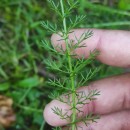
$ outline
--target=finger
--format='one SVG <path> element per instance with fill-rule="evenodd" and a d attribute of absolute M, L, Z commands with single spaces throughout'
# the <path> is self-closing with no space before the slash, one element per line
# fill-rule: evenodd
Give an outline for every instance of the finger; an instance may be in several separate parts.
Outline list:
<path fill-rule="evenodd" d="M 80 93 L 80 91 L 83 92 L 83 90 L 86 94 L 86 96 L 89 92 L 89 91 L 94 90 L 96 89 L 100 91 L 100 95 L 96 97 L 97 99 L 90 103 L 85 105 L 80 108 L 81 111 L 83 111 L 84 115 L 80 115 L 78 116 L 83 116 L 89 113 L 90 112 L 92 112 L 96 114 L 106 114 L 118 111 L 125 109 L 130 109 L 130 74 L 123 74 L 125 75 L 117 76 L 113 77 L 104 79 L 97 81 L 94 82 L 89 85 L 89 87 L 83 87 L 78 90 Z M 59 126 L 66 125 L 68 122 L 65 120 L 60 119 L 60 117 L 53 113 L 52 108 L 56 107 L 55 106 L 61 109 L 65 112 L 70 109 L 68 105 L 59 101 L 55 100 L 54 100 L 49 104 L 47 105 L 44 111 L 44 117 L 45 119 L 50 125 L 55 126 Z M 71 114 L 71 111 L 69 111 L 69 114 Z M 80 107 L 79 105 L 78 107 Z M 91 87 L 91 90 L 90 89 Z"/>
<path fill-rule="evenodd" d="M 83 48 L 76 49 L 76 53 L 80 56 L 84 56 L 87 58 L 91 50 L 92 52 L 95 48 L 96 49 L 100 51 L 99 57 L 98 55 L 97 59 L 106 64 L 114 66 L 125 67 L 130 67 L 130 32 L 126 31 L 109 30 L 105 30 L 91 29 L 93 32 L 93 36 L 89 38 L 82 42 L 85 43 L 86 47 L 81 47 Z M 87 29 L 77 29 L 76 31 L 75 29 L 73 33 L 70 33 L 69 38 L 73 40 L 76 43 L 75 35 L 78 39 L 86 30 L 87 32 Z M 65 43 L 61 39 L 60 41 L 61 37 L 55 34 L 54 34 L 51 39 L 52 39 L 52 42 L 54 45 L 55 46 L 59 45 L 65 47 Z"/>
<path fill-rule="evenodd" d="M 130 111 L 121 111 L 123 112 L 119 112 L 107 115 L 102 115 L 100 119 L 96 121 L 98 122 L 96 123 L 89 123 L 91 124 L 87 126 L 82 122 L 78 123 L 77 126 L 78 129 L 76 130 L 129 130 L 130 128 Z M 68 127 L 64 128 L 62 129 L 64 130 L 71 130 L 71 128 L 66 128 Z"/>

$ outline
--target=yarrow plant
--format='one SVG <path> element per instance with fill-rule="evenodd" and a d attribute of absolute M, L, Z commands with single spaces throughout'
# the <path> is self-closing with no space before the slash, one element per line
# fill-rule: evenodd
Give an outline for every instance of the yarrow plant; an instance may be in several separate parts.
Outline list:
<path fill-rule="evenodd" d="M 96 122 L 99 117 L 99 116 L 95 115 L 92 113 L 85 115 L 81 108 L 85 105 L 96 99 L 97 98 L 94 98 L 100 94 L 98 90 L 92 90 L 87 94 L 83 91 L 75 91 L 81 86 L 85 86 L 87 82 L 95 76 L 95 75 L 99 70 L 99 68 L 91 68 L 89 67 L 85 72 L 86 66 L 90 66 L 93 62 L 95 58 L 99 53 L 99 52 L 95 50 L 92 53 L 91 51 L 89 56 L 86 60 L 83 55 L 81 59 L 75 52 L 76 49 L 85 47 L 84 41 L 93 35 L 92 31 L 87 31 L 82 34 L 79 38 L 75 36 L 73 29 L 79 25 L 84 19 L 85 21 L 86 16 L 77 16 L 74 18 L 70 18 L 71 14 L 72 14 L 74 9 L 78 6 L 78 0 L 48 0 L 49 3 L 58 16 L 58 21 L 55 25 L 47 21 L 42 21 L 42 25 L 46 30 L 59 36 L 60 38 L 57 40 L 61 43 L 61 40 L 63 44 L 59 44 L 57 46 L 53 47 L 51 46 L 50 42 L 46 40 L 42 41 L 44 48 L 47 49 L 52 55 L 52 59 L 48 58 L 45 62 L 46 65 L 49 71 L 50 70 L 56 73 L 56 76 L 52 79 L 49 80 L 48 83 L 50 86 L 54 87 L 54 92 L 50 94 L 49 98 L 53 99 L 58 100 L 63 103 L 67 104 L 69 106 L 68 110 L 64 110 L 55 105 L 52 109 L 53 112 L 63 120 L 65 120 L 70 123 L 67 126 L 68 130 L 76 130 L 80 128 L 82 129 L 81 127 L 76 125 L 78 121 L 79 122 L 83 122 L 86 126 L 88 126 L 90 122 Z M 74 34 L 75 38 L 75 40 L 70 39 L 69 36 L 70 34 Z M 56 130 L 61 130 L 61 127 L 57 127 L 53 129 Z M 83 115 L 83 118 L 79 118 L 81 117 L 78 115 Z"/>

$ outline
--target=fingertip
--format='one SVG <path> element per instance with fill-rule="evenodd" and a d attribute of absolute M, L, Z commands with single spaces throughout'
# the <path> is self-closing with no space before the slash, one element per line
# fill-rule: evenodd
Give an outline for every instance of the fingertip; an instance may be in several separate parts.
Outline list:
<path fill-rule="evenodd" d="M 54 43 L 56 35 L 57 34 L 52 34 L 51 38 L 51 42 Z"/>
<path fill-rule="evenodd" d="M 53 46 L 58 46 L 56 45 L 63 42 L 60 41 L 61 37 L 57 34 L 52 34 L 51 38 L 51 42 Z"/>
<path fill-rule="evenodd" d="M 56 116 L 53 112 L 52 107 L 53 102 L 52 102 L 47 105 L 46 106 L 43 113 L 44 118 L 46 122 L 50 125 L 56 127 L 54 126 L 58 126 L 57 121 L 58 123 Z"/>
<path fill-rule="evenodd" d="M 55 127 L 58 126 L 62 126 L 67 124 L 66 120 L 64 120 L 60 119 L 60 116 L 56 115 L 52 109 L 54 109 L 54 107 L 56 107 L 60 109 L 65 110 L 67 108 L 66 104 L 62 103 L 61 102 L 57 100 L 54 100 L 52 101 L 47 105 L 46 106 L 43 113 L 44 118 L 46 122 L 50 125 Z"/>
<path fill-rule="evenodd" d="M 92 52 L 97 48 L 97 44 L 100 38 L 101 33 L 102 31 L 100 30 L 92 29 L 90 30 L 96 34 L 95 36 L 94 34 L 94 36 L 87 39 L 82 42 L 81 44 L 85 44 L 86 47 L 80 47 L 76 49 L 75 50 L 75 54 L 76 52 L 77 56 L 82 57 L 84 56 L 85 58 L 89 58 L 87 57 L 91 54 L 89 53 Z M 62 36 L 60 34 L 59 36 L 60 32 L 59 34 L 53 34 L 51 37 L 51 42 L 53 46 L 54 46 L 56 50 L 60 51 L 60 48 L 64 49 L 66 48 L 65 41 L 64 41 Z M 77 43 L 77 39 L 80 39 L 81 37 L 84 33 L 89 31 L 89 29 L 75 29 L 71 32 L 73 33 L 70 33 L 68 37 L 69 37 L 70 40 L 74 42 L 75 45 Z"/>

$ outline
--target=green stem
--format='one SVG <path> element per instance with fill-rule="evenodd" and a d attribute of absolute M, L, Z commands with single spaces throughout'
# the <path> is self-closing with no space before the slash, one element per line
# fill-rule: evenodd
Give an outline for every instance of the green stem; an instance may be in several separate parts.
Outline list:
<path fill-rule="evenodd" d="M 26 92 L 24 94 L 19 101 L 18 105 L 19 104 L 20 105 L 24 100 L 28 94 L 31 90 L 33 88 L 28 88 Z"/>
<path fill-rule="evenodd" d="M 40 130 L 43 130 L 45 125 L 45 121 L 43 121 L 41 125 Z"/>
<path fill-rule="evenodd" d="M 20 108 L 26 110 L 24 111 L 29 111 L 38 113 L 42 113 L 44 111 L 40 109 L 37 109 L 30 107 L 17 104 L 15 105 Z"/>
<path fill-rule="evenodd" d="M 71 119 L 73 124 L 72 125 L 72 130 L 75 130 L 76 126 L 74 123 L 76 120 L 76 100 L 75 85 L 74 83 L 75 79 L 74 74 L 72 66 L 71 52 L 69 47 L 69 43 L 68 39 L 69 39 L 68 35 L 67 28 L 66 20 L 64 7 L 63 2 L 63 0 L 60 0 L 61 7 L 63 19 L 63 23 L 64 33 L 64 37 L 66 45 L 67 55 L 68 60 L 68 64 L 70 72 L 71 87 L 73 93 L 72 94 L 72 105 L 71 103 L 72 111 L 72 119 Z"/>

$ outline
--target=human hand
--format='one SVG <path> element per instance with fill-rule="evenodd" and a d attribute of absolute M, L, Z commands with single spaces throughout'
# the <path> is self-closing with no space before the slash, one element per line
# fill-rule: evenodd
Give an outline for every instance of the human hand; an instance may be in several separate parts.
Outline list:
<path fill-rule="evenodd" d="M 101 117 L 98 121 L 97 123 L 93 123 L 88 127 L 82 123 L 77 123 L 77 125 L 82 127 L 83 129 L 84 130 L 130 130 L 130 73 L 129 73 L 117 76 L 115 76 L 103 79 L 90 83 L 89 87 L 81 87 L 78 91 L 82 90 L 88 93 L 89 89 L 94 90 L 96 89 L 100 91 L 100 94 L 95 101 L 93 101 L 89 104 L 84 105 L 82 109 L 84 111 L 84 115 L 90 112 L 101 115 Z M 130 67 L 130 32 L 126 31 L 108 30 L 102 30 L 92 29 L 94 34 L 93 36 L 85 41 L 84 40 L 84 44 L 85 42 L 87 47 L 77 49 L 76 52 L 79 56 L 85 55 L 85 58 L 87 58 L 89 54 L 89 52 L 95 49 L 100 50 L 100 55 L 96 58 L 99 60 L 103 63 L 113 66 L 122 67 Z M 60 101 L 54 100 L 52 102 L 47 105 L 44 111 L 44 117 L 47 122 L 48 123 L 53 126 L 63 126 L 67 124 L 66 120 L 61 120 L 57 115 L 53 113 L 52 109 L 55 105 L 56 106 L 63 109 L 64 110 L 68 108 L 68 106 Z M 78 37 L 86 30 L 84 29 L 78 29 L 73 31 L 75 32 L 71 34 L 70 33 L 70 38 L 74 40 L 74 33 Z M 54 46 L 58 44 L 63 44 L 62 41 L 57 41 L 61 38 L 57 35 L 53 35 L 52 38 L 52 42 Z"/>

